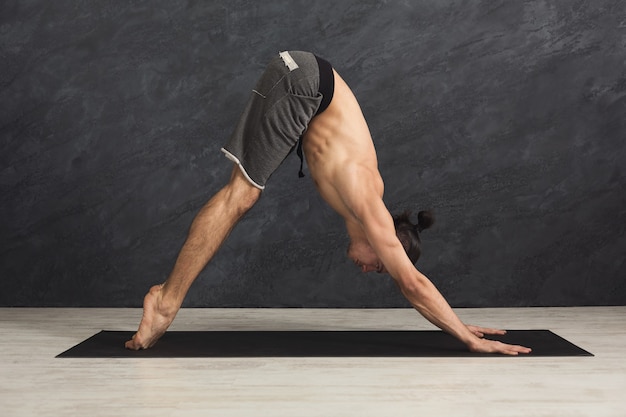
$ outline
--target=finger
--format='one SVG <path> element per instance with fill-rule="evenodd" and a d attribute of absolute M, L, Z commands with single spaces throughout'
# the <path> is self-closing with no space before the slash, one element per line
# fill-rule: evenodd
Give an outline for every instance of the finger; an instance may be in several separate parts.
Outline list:
<path fill-rule="evenodd" d="M 508 345 L 505 345 L 499 349 L 498 352 L 498 353 L 511 356 L 518 356 L 519 354 L 519 352 L 515 349 Z"/>
<path fill-rule="evenodd" d="M 502 335 L 506 334 L 506 330 L 496 329 L 492 328 L 488 328 L 476 326 L 468 325 L 468 328 L 474 332 L 479 332 L 484 334 L 497 335 Z"/>
<path fill-rule="evenodd" d="M 506 334 L 506 330 L 497 329 L 489 328 L 480 328 L 480 332 L 481 331 L 486 334 L 495 335 L 502 335 Z"/>
<path fill-rule="evenodd" d="M 483 338 L 484 336 L 485 335 L 481 332 L 479 327 L 471 325 L 466 325 L 467 328 L 476 336 L 480 338 Z"/>
<path fill-rule="evenodd" d="M 519 352 L 522 352 L 526 353 L 531 351 L 531 349 L 527 347 L 520 345 L 513 345 L 511 346 Z"/>
<path fill-rule="evenodd" d="M 467 325 L 468 330 L 469 329 L 471 333 L 480 338 L 483 338 L 484 334 L 481 334 L 483 333 L 479 331 L 477 327 L 469 325 Z"/>

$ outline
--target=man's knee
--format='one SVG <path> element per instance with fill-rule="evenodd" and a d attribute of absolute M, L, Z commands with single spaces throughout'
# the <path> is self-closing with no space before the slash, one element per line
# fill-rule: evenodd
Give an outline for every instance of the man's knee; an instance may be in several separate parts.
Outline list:
<path fill-rule="evenodd" d="M 236 194 L 237 205 L 243 214 L 252 208 L 256 203 L 259 199 L 261 194 L 261 190 L 253 186 L 250 186 Z"/>
<path fill-rule="evenodd" d="M 231 205 L 237 207 L 238 211 L 242 215 L 254 206 L 259 199 L 261 194 L 261 190 L 250 183 L 243 175 L 239 169 L 235 166 L 232 177 L 226 187 L 228 191 L 229 198 Z"/>

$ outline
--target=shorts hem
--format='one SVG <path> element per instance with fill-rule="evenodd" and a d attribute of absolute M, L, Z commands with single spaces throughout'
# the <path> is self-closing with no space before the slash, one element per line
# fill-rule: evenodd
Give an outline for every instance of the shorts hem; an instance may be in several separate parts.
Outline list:
<path fill-rule="evenodd" d="M 221 148 L 221 151 L 224 153 L 226 157 L 238 165 L 239 168 L 247 180 L 255 187 L 261 190 L 265 190 L 265 186 L 259 184 L 252 180 L 243 166 L 239 159 L 234 155 L 224 148 Z"/>

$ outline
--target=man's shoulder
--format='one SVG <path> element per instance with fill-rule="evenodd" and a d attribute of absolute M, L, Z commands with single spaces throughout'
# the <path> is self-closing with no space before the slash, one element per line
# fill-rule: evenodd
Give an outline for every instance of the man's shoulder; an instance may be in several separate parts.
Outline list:
<path fill-rule="evenodd" d="M 341 166 L 340 173 L 336 177 L 337 181 L 346 183 L 346 186 L 363 194 L 372 193 L 381 197 L 383 194 L 384 184 L 381 176 L 379 172 L 376 168 L 372 168 L 371 164 L 367 164 L 352 162 L 354 163 L 347 163 Z"/>

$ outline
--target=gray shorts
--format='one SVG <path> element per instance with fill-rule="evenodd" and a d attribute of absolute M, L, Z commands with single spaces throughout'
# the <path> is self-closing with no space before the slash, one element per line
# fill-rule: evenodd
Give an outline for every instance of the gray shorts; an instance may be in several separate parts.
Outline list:
<path fill-rule="evenodd" d="M 272 174 L 292 151 L 305 131 L 311 119 L 315 116 L 323 97 L 319 90 L 320 79 L 318 63 L 315 56 L 308 52 L 291 51 L 282 52 L 271 61 L 252 92 L 240 120 L 228 142 L 221 150 L 226 156 L 237 164 L 247 179 L 257 188 L 264 189 L 267 181 Z"/>

